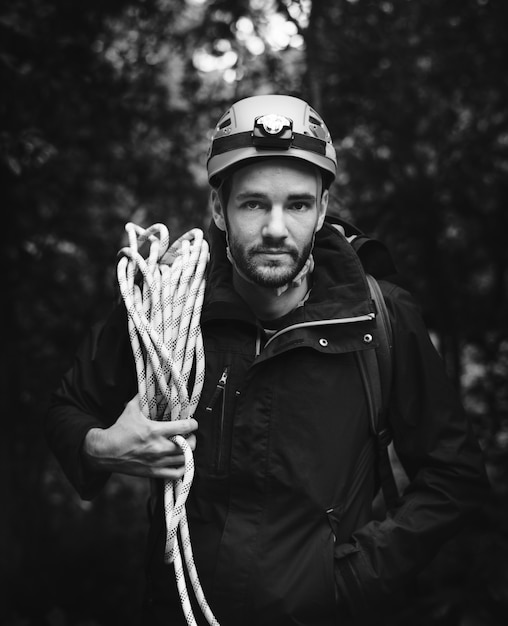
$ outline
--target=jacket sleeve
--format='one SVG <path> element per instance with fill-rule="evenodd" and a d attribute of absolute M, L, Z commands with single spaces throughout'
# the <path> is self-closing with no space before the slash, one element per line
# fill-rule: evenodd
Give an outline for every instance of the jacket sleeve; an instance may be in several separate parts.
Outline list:
<path fill-rule="evenodd" d="M 337 545 L 335 549 L 336 579 L 339 592 L 353 614 L 359 617 L 365 613 L 367 607 L 376 607 L 400 589 L 432 559 L 443 543 L 456 534 L 474 511 L 481 505 L 489 489 L 481 451 L 455 391 L 445 372 L 444 365 L 430 339 L 417 306 L 407 292 L 393 285 L 384 284 L 383 289 L 394 331 L 394 361 L 393 384 L 389 413 L 389 421 L 393 431 L 395 449 L 410 479 L 409 483 L 397 505 L 382 521 L 372 521 L 355 532 L 348 543 Z"/>
<path fill-rule="evenodd" d="M 108 473 L 92 471 L 84 465 L 81 450 L 85 436 L 92 427 L 105 428 L 115 422 L 126 404 L 137 392 L 135 365 L 129 340 L 125 308 L 120 304 L 106 321 L 93 327 L 80 346 L 69 371 L 64 375 L 59 387 L 51 396 L 44 426 L 47 441 L 71 483 L 83 499 L 92 499 L 101 489 L 109 477 Z"/>

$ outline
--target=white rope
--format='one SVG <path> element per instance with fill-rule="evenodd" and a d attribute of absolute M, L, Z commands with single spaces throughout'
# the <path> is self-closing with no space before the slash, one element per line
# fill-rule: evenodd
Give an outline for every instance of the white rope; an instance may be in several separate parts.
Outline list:
<path fill-rule="evenodd" d="M 170 246 L 168 229 L 162 224 L 156 224 L 147 229 L 128 223 L 125 227 L 130 244 L 122 249 L 117 268 L 118 283 L 127 310 L 129 334 L 135 360 L 141 411 L 148 419 L 163 420 L 178 420 L 192 417 L 199 401 L 204 379 L 205 365 L 203 343 L 199 324 L 205 285 L 204 275 L 208 258 L 208 245 L 201 230 L 194 229 L 186 233 Z M 192 609 L 186 582 L 188 578 L 201 611 L 210 625 L 219 626 L 205 598 L 194 562 L 185 509 L 185 503 L 192 483 L 194 468 L 192 451 L 183 436 L 176 436 L 171 439 L 183 450 L 185 470 L 183 478 L 176 481 L 164 481 L 164 503 L 167 531 L 165 553 L 165 563 L 173 563 L 183 612 L 189 626 L 197 625 Z M 139 252 L 139 246 L 147 240 L 150 244 L 149 256 L 146 260 Z M 195 369 L 190 396 L 188 389 L 193 363 Z"/>

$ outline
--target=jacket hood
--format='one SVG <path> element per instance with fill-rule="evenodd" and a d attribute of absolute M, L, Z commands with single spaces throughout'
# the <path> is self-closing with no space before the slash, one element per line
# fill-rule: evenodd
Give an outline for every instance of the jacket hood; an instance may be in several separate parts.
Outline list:
<path fill-rule="evenodd" d="M 304 307 L 300 307 L 293 312 L 291 322 L 312 321 L 318 319 L 333 319 L 366 315 L 373 312 L 373 307 L 368 286 L 360 259 L 344 235 L 333 226 L 333 219 L 327 217 L 321 230 L 317 232 L 313 252 L 315 263 L 311 293 Z M 255 317 L 243 299 L 237 294 L 232 285 L 232 267 L 226 255 L 226 236 L 212 221 L 209 230 L 210 259 L 207 270 L 207 283 L 202 317 L 202 321 L 217 317 L 225 319 L 241 319 L 255 323 Z"/>

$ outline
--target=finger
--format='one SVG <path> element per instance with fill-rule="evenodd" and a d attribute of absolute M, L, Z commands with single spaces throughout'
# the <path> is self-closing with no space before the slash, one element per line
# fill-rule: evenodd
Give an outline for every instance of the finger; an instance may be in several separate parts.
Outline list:
<path fill-rule="evenodd" d="M 183 467 L 185 463 L 185 457 L 178 448 L 178 453 L 166 454 L 160 455 L 155 458 L 150 459 L 149 464 L 146 466 L 155 470 L 162 470 L 168 468 Z"/>
<path fill-rule="evenodd" d="M 184 465 L 185 461 L 184 456 L 180 454 L 181 455 L 174 455 L 167 457 L 164 461 L 163 465 L 160 469 L 166 468 L 169 467 L 169 468 L 180 467 Z"/>
<path fill-rule="evenodd" d="M 182 458 L 184 454 L 183 449 L 183 441 L 181 446 L 178 439 L 174 440 L 173 438 L 169 440 L 165 440 L 162 449 L 161 454 L 164 456 L 182 456 Z M 194 436 L 190 435 L 189 437 L 184 440 L 185 442 L 191 450 L 194 450 L 196 445 Z"/>
<path fill-rule="evenodd" d="M 183 478 L 185 473 L 185 469 L 182 465 L 182 467 L 172 468 L 154 468 L 151 473 L 151 477 L 163 479 L 168 480 L 177 480 Z"/>
<path fill-rule="evenodd" d="M 159 447 L 157 463 L 161 464 L 169 464 L 174 465 L 186 462 L 185 461 L 185 455 L 181 445 L 179 445 L 179 439 L 175 441 L 171 440 L 164 440 L 163 445 Z M 196 439 L 194 435 L 189 435 L 185 442 L 192 452 L 196 447 Z"/>
<path fill-rule="evenodd" d="M 181 453 L 183 448 L 183 443 L 181 434 L 171 437 L 171 441 L 176 448 L 175 453 Z M 196 437 L 194 434 L 190 434 L 190 435 L 183 437 L 185 444 L 193 451 L 196 447 Z"/>
<path fill-rule="evenodd" d="M 153 423 L 161 435 L 169 438 L 177 435 L 181 435 L 185 437 L 189 435 L 199 427 L 197 421 L 191 418 L 183 420 L 169 421 L 153 422 Z"/>

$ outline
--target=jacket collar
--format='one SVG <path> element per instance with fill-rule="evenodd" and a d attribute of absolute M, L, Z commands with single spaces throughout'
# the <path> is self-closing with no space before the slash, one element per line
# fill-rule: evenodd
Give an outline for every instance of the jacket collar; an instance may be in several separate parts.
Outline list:
<path fill-rule="evenodd" d="M 311 294 L 305 305 L 296 309 L 287 316 L 287 322 L 292 324 L 325 319 L 349 318 L 372 313 L 373 307 L 363 269 L 358 256 L 344 236 L 333 227 L 328 217 L 323 227 L 316 235 L 314 251 L 315 266 Z M 226 245 L 224 233 L 218 229 L 212 221 L 209 231 L 210 259 L 207 270 L 207 281 L 204 304 L 201 318 L 203 322 L 213 319 L 234 319 L 256 324 L 256 319 L 249 307 L 232 287 L 232 268 L 226 256 Z"/>

